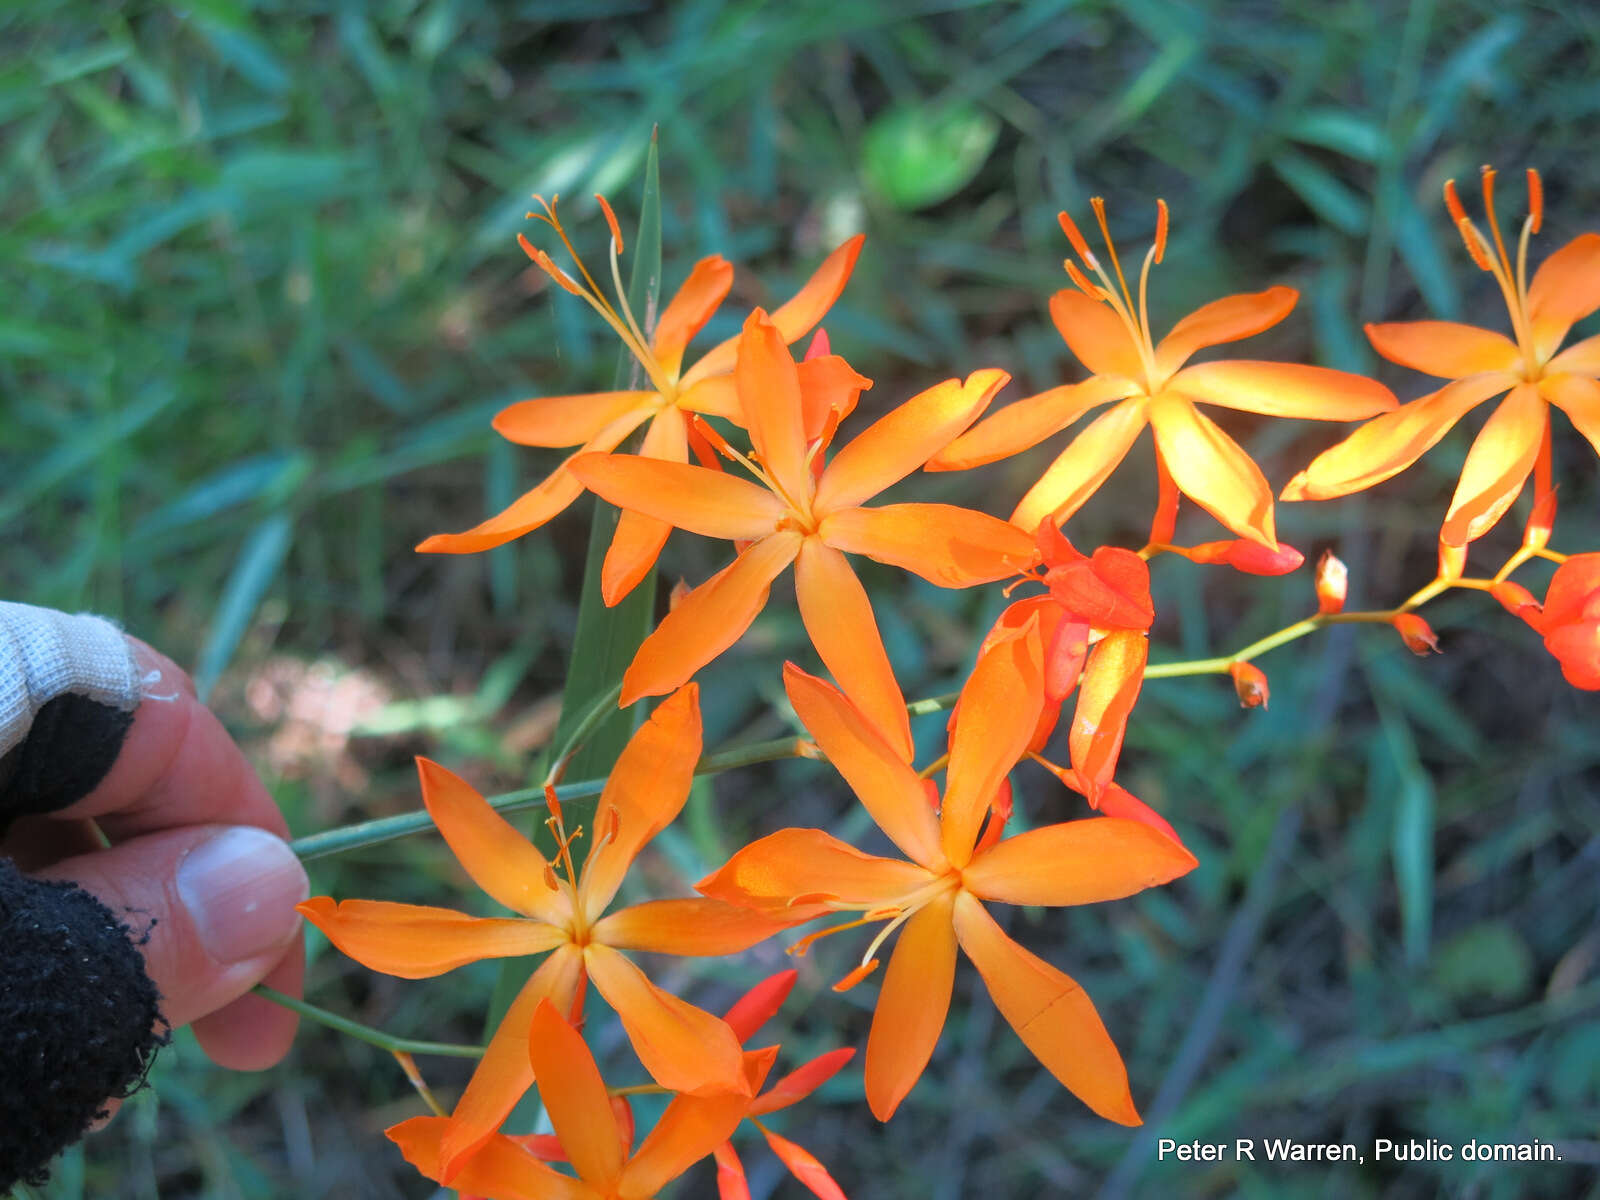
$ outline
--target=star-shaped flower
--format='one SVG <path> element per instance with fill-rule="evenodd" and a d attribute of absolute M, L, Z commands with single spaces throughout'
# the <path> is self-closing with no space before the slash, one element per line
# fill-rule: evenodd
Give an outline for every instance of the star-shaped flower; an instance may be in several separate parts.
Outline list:
<path fill-rule="evenodd" d="M 1015 943 L 988 914 L 985 902 L 1054 906 L 1110 901 L 1169 881 L 1197 864 L 1179 842 L 1143 822 L 1103 816 L 1059 823 L 1003 838 L 1004 812 L 993 807 L 1009 769 L 1025 751 L 1043 700 L 1042 653 L 1037 626 L 1032 624 L 990 645 L 963 690 L 951 742 L 942 804 L 936 817 L 925 783 L 843 694 L 790 664 L 784 669 L 788 695 L 800 719 L 878 824 L 908 859 L 869 856 L 817 829 L 785 829 L 749 845 L 697 887 L 705 894 L 782 919 L 805 919 L 833 912 L 859 912 L 862 917 L 837 929 L 887 920 L 846 985 L 875 969 L 877 948 L 895 931 L 901 932 L 883 980 L 865 1057 L 866 1094 L 874 1115 L 886 1121 L 917 1081 L 933 1052 L 949 1010 L 958 946 L 973 961 L 1004 1017 L 1048 1070 L 1098 1114 L 1123 1124 L 1139 1123 L 1122 1061 L 1092 1003 L 1077 982 Z"/>
<path fill-rule="evenodd" d="M 1527 171 L 1530 211 L 1522 227 L 1513 266 L 1494 212 L 1495 171 L 1485 167 L 1481 183 L 1492 243 L 1467 216 L 1451 179 L 1444 185 L 1447 207 L 1476 265 L 1496 278 L 1507 305 L 1514 337 L 1446 320 L 1367 325 L 1366 332 L 1379 353 L 1394 362 L 1453 382 L 1363 425 L 1342 442 L 1321 454 L 1282 491 L 1283 500 L 1321 500 L 1363 490 L 1404 470 L 1441 439 L 1467 412 L 1495 396 L 1506 394 L 1472 443 L 1440 532 L 1441 543 L 1460 548 L 1487 532 L 1506 512 L 1533 473 L 1540 498 L 1550 490 L 1550 404 L 1562 409 L 1581 434 L 1600 452 L 1600 336 L 1591 337 L 1557 353 L 1572 325 L 1600 308 L 1600 234 L 1583 233 L 1549 256 L 1528 282 L 1527 255 L 1530 238 L 1543 224 L 1542 186 L 1537 171 Z"/>
<path fill-rule="evenodd" d="M 696 685 L 690 684 L 662 702 L 626 745 L 599 798 L 592 847 L 580 873 L 573 865 L 570 847 L 557 804 L 550 822 L 562 846 L 558 859 L 566 878 L 473 788 L 451 772 L 425 759 L 418 760 L 425 804 L 449 847 L 473 881 L 518 918 L 478 918 L 443 908 L 379 901 L 310 898 L 299 909 L 344 953 L 376 971 L 406 978 L 428 978 L 477 960 L 551 953 L 515 998 L 457 1106 L 441 1145 L 446 1178 L 493 1132 L 534 1080 L 528 1061 L 527 1031 L 535 1009 L 546 999 L 570 1013 L 586 977 L 617 1012 L 642 1064 L 661 1085 L 673 1091 L 710 1095 L 742 1091 L 746 1083 L 738 1039 L 723 1021 L 658 988 L 620 951 L 637 950 L 684 955 L 725 955 L 743 950 L 786 925 L 703 897 L 656 900 L 605 913 L 639 851 L 675 818 L 685 803 L 702 744 Z"/>
<path fill-rule="evenodd" d="M 943 587 L 965 587 L 1009 576 L 1033 559 L 1030 537 L 995 517 L 947 504 L 907 503 L 868 507 L 865 502 L 914 471 L 974 420 L 1008 378 L 998 370 L 977 371 L 964 382 L 951 379 L 917 395 L 875 422 L 820 467 L 836 421 L 811 437 L 804 414 L 828 409 L 807 398 L 807 380 L 790 355 L 780 330 L 759 310 L 744 324 L 734 378 L 753 444 L 755 462 L 722 443 L 723 451 L 744 463 L 759 483 L 715 470 L 632 455 L 583 455 L 572 460 L 571 471 L 586 486 L 615 505 L 706 536 L 748 542 L 732 564 L 683 597 L 642 645 L 624 677 L 621 704 L 676 688 L 738 639 L 765 605 L 773 579 L 794 562 L 800 615 L 819 655 L 846 692 L 907 761 L 913 751 L 903 696 L 890 668 L 868 597 L 843 552 L 858 553 L 908 570 Z"/>
<path fill-rule="evenodd" d="M 1064 265 L 1076 289 L 1057 291 L 1050 304 L 1053 321 L 1072 352 L 1093 372 L 1091 378 L 1022 399 L 990 415 L 932 459 L 929 470 L 964 469 L 1008 457 L 1041 442 L 1105 402 L 1118 402 L 1079 433 L 1019 502 L 1010 520 L 1030 533 L 1047 517 L 1058 525 L 1074 514 L 1114 471 L 1146 424 L 1153 428 L 1158 461 L 1179 489 L 1237 534 L 1276 548 L 1271 490 L 1258 467 L 1234 441 L 1196 407 L 1199 402 L 1274 416 L 1349 421 L 1395 408 L 1396 400 L 1386 387 L 1363 377 L 1315 366 L 1261 361 L 1225 361 L 1183 366 L 1197 350 L 1257 334 L 1279 323 L 1295 307 L 1297 291 L 1284 286 L 1212 301 L 1185 317 L 1158 343 L 1152 340 L 1147 303 L 1149 269 L 1163 258 L 1167 226 L 1167 205 L 1158 201 L 1158 230 L 1139 277 L 1137 301 L 1128 286 L 1108 230 L 1103 199 L 1091 201 L 1111 258 L 1112 275 L 1104 270 L 1067 213 L 1058 214 L 1061 225 L 1085 268 L 1100 279 L 1096 285 L 1069 258 Z"/>

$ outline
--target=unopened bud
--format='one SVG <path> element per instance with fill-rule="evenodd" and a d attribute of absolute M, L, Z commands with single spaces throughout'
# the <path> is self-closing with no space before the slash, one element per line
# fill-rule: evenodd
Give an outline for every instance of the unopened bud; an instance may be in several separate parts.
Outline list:
<path fill-rule="evenodd" d="M 1339 613 L 1343 610 L 1346 600 L 1348 581 L 1348 568 L 1331 550 L 1325 550 L 1318 560 L 1315 579 L 1315 587 L 1319 613 L 1326 615 Z"/>
<path fill-rule="evenodd" d="M 1231 664 L 1229 668 L 1241 706 L 1245 708 L 1267 708 L 1270 694 L 1267 676 L 1258 668 L 1249 662 L 1239 661 Z"/>
<path fill-rule="evenodd" d="M 1177 548 L 1178 552 L 1198 564 L 1226 564 L 1241 572 L 1261 576 L 1276 576 L 1289 573 L 1299 568 L 1304 562 L 1304 554 L 1283 542 L 1274 550 L 1250 539 L 1235 539 L 1226 541 L 1204 543 L 1187 549 Z"/>
<path fill-rule="evenodd" d="M 1452 582 L 1461 578 L 1465 570 L 1467 559 L 1467 547 L 1451 545 L 1441 540 L 1438 547 L 1438 579 L 1447 582 Z"/>
<path fill-rule="evenodd" d="M 1543 608 L 1535 597 L 1522 585 L 1509 581 L 1502 581 L 1492 584 L 1489 589 L 1490 593 L 1507 611 L 1534 626 Z"/>
<path fill-rule="evenodd" d="M 1550 540 L 1553 524 L 1557 510 L 1557 491 L 1553 488 L 1536 500 L 1527 522 L 1524 534 L 1524 546 L 1537 550 L 1545 548 Z"/>
<path fill-rule="evenodd" d="M 1392 625 L 1400 635 L 1407 648 L 1417 655 L 1422 656 L 1439 652 L 1437 636 L 1424 619 L 1412 613 L 1404 613 L 1392 618 Z"/>
<path fill-rule="evenodd" d="M 683 578 L 679 577 L 670 590 L 668 600 L 669 612 L 677 607 L 687 596 L 692 589 Z"/>

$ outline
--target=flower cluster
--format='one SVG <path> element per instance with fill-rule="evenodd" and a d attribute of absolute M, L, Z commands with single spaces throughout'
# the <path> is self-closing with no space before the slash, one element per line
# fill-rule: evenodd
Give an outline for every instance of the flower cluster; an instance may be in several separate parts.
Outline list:
<path fill-rule="evenodd" d="M 866 1100 L 886 1122 L 917 1084 L 942 1034 L 961 955 L 970 960 L 1006 1021 L 1043 1067 L 1099 1116 L 1130 1126 L 1140 1119 L 1113 1035 L 1080 984 L 1004 932 L 988 906 L 1106 904 L 1173 881 L 1198 865 L 1172 824 L 1116 781 L 1126 733 L 1146 679 L 1176 674 L 1227 674 L 1246 708 L 1269 702 L 1259 655 L 1334 621 L 1387 622 L 1419 653 L 1438 645 L 1416 608 L 1451 587 L 1485 590 L 1539 634 L 1574 686 L 1600 689 L 1600 555 L 1555 553 L 1550 406 L 1600 448 L 1600 336 L 1559 350 L 1572 324 L 1600 307 L 1600 234 L 1584 234 L 1550 256 L 1528 282 L 1528 243 L 1543 219 L 1539 176 L 1529 171 L 1529 209 L 1513 263 L 1494 215 L 1494 172 L 1482 175 L 1489 235 L 1468 219 L 1451 183 L 1445 201 L 1471 256 L 1503 289 L 1515 337 L 1437 320 L 1366 327 L 1384 357 L 1451 382 L 1405 405 L 1376 380 L 1303 363 L 1191 358 L 1283 322 L 1298 300 L 1284 285 L 1206 303 L 1155 340 L 1149 317 L 1149 276 L 1167 253 L 1168 207 L 1158 204 L 1155 236 L 1130 287 L 1100 199 L 1092 201 L 1106 262 L 1064 212 L 1069 286 L 1050 299 L 1050 317 L 1089 375 L 989 411 L 1010 377 L 990 367 L 928 387 L 842 439 L 868 380 L 817 337 L 798 361 L 792 347 L 817 326 L 846 284 L 862 241 L 841 245 L 787 304 L 747 313 L 740 332 L 683 369 L 686 347 L 729 294 L 733 267 L 717 256 L 700 261 L 648 331 L 626 304 L 617 266 L 622 233 L 603 199 L 617 299 L 610 300 L 578 256 L 551 200 L 536 213 L 574 258 L 571 273 L 523 238 L 532 262 L 616 330 L 648 388 L 526 400 L 501 412 L 494 428 L 523 446 L 580 447 L 528 494 L 472 530 L 428 538 L 422 551 L 481 551 L 541 527 L 586 489 L 623 510 L 603 566 L 603 599 L 613 605 L 648 576 L 673 529 L 734 544 L 732 561 L 679 595 L 620 679 L 621 706 L 662 695 L 607 777 L 588 831 L 568 826 L 555 789 L 546 787 L 550 851 L 537 848 L 456 774 L 419 759 L 427 811 L 473 882 L 516 917 L 485 918 L 411 904 L 316 897 L 301 908 L 340 950 L 378 972 L 421 979 L 479 959 L 547 955 L 519 990 L 452 1114 L 406 1120 L 389 1134 L 424 1175 L 482 1197 L 647 1198 L 700 1158 L 714 1156 L 724 1200 L 749 1195 L 729 1136 L 747 1120 L 815 1195 L 844 1195 L 817 1159 L 758 1120 L 805 1097 L 847 1063 L 849 1047 L 824 1054 L 762 1091 L 779 1048 L 744 1049 L 794 985 L 793 971 L 766 981 L 720 1018 L 656 986 L 627 953 L 728 956 L 793 926 L 841 913 L 847 918 L 792 945 L 794 954 L 839 931 L 881 925 L 838 989 L 860 985 L 887 955 L 864 1058 Z M 1393 610 L 1346 612 L 1346 568 L 1328 551 L 1316 564 L 1315 614 L 1230 656 L 1151 666 L 1151 560 L 1161 556 L 1263 576 L 1294 572 L 1305 559 L 1277 538 L 1273 492 L 1259 466 L 1200 406 L 1294 419 L 1364 423 L 1292 478 L 1280 500 L 1327 500 L 1374 485 L 1411 465 L 1474 406 L 1505 396 L 1475 439 L 1439 532 L 1440 574 Z M 742 848 L 686 895 L 610 909 L 631 863 L 682 808 L 703 749 L 696 674 L 744 635 L 791 564 L 800 619 L 830 681 L 788 662 L 782 682 L 808 754 L 827 759 L 899 856 L 873 856 L 817 828 L 782 828 Z M 853 556 L 864 556 L 946 588 L 1026 587 L 982 638 L 960 693 L 928 707 L 950 707 L 946 750 L 919 767 L 904 695 Z M 1103 406 L 1025 491 L 1006 518 L 950 504 L 875 501 L 917 471 L 963 471 L 1026 451 Z M 1062 528 L 1109 478 L 1147 425 L 1153 434 L 1158 492 L 1146 544 L 1078 550 Z M 581 1032 L 590 982 L 612 1008 L 652 1084 L 608 1091 Z M 1082 815 L 1016 830 L 1010 774 L 1027 759 L 1086 801 Z M 1536 501 L 1520 547 L 1491 578 L 1466 575 L 1467 548 L 1505 515 L 1532 474 Z M 1217 520 L 1230 536 L 1186 547 L 1173 543 L 1181 496 Z M 554 1134 L 502 1133 L 507 1114 L 536 1085 Z M 627 1094 L 643 1089 L 675 1097 L 637 1148 Z M 1535 558 L 1561 562 L 1542 603 L 1508 576 Z M 634 453 L 618 448 L 643 425 Z"/>

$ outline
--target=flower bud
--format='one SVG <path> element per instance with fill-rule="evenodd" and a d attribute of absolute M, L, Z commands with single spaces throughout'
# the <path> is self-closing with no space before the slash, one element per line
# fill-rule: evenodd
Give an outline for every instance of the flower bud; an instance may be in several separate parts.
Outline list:
<path fill-rule="evenodd" d="M 1509 581 L 1501 581 L 1493 584 L 1489 589 L 1491 595 L 1510 613 L 1523 619 L 1536 628 L 1542 607 L 1534 596 L 1522 585 Z"/>
<path fill-rule="evenodd" d="M 1319 615 L 1337 614 L 1343 610 L 1347 594 L 1348 568 L 1331 550 L 1325 550 L 1319 558 L 1316 569 L 1315 586 Z"/>
<path fill-rule="evenodd" d="M 1529 516 L 1524 533 L 1524 546 L 1533 549 L 1544 549 L 1549 542 L 1557 509 L 1557 491 L 1553 488 L 1537 499 Z"/>
<path fill-rule="evenodd" d="M 1261 670 L 1249 662 L 1239 661 L 1231 664 L 1229 668 L 1241 706 L 1245 708 L 1267 708 L 1270 694 L 1267 677 Z"/>
<path fill-rule="evenodd" d="M 1198 544 L 1187 549 L 1175 548 L 1196 564 L 1226 564 L 1243 573 L 1265 576 L 1276 576 L 1289 573 L 1299 568 L 1304 562 L 1304 554 L 1287 544 L 1281 542 L 1276 552 L 1248 538 Z"/>
<path fill-rule="evenodd" d="M 1437 636 L 1426 621 L 1413 613 L 1404 613 L 1392 618 L 1392 625 L 1400 635 L 1407 648 L 1417 655 L 1422 656 L 1439 652 Z"/>
<path fill-rule="evenodd" d="M 679 577 L 670 590 L 668 600 L 669 612 L 677 607 L 687 596 L 691 590 L 685 579 Z"/>

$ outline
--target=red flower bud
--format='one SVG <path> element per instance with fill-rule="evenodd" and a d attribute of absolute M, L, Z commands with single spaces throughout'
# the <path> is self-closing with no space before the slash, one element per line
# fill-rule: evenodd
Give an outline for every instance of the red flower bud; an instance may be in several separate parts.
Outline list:
<path fill-rule="evenodd" d="M 1393 626 L 1402 638 L 1407 648 L 1417 655 L 1422 656 L 1439 652 L 1437 636 L 1425 620 L 1413 613 L 1405 613 L 1392 618 Z"/>
<path fill-rule="evenodd" d="M 1265 709 L 1268 705 L 1270 692 L 1267 678 L 1261 670 L 1249 662 L 1233 662 L 1229 668 L 1241 706 L 1245 708 L 1261 707 Z"/>
<path fill-rule="evenodd" d="M 1343 610 L 1347 594 L 1348 568 L 1331 550 L 1325 550 L 1318 560 L 1315 579 L 1315 586 L 1319 614 L 1336 614 Z"/>
<path fill-rule="evenodd" d="M 1304 562 L 1304 555 L 1293 547 L 1281 542 L 1277 551 L 1273 551 L 1258 543 L 1245 538 L 1199 544 L 1188 548 L 1176 547 L 1176 551 L 1195 563 L 1204 565 L 1225 564 L 1244 573 L 1265 576 L 1283 575 L 1298 569 Z"/>
<path fill-rule="evenodd" d="M 1523 586 L 1510 581 L 1502 581 L 1493 584 L 1489 589 L 1491 595 L 1510 613 L 1523 619 L 1534 628 L 1538 627 L 1542 607 L 1532 594 Z"/>

